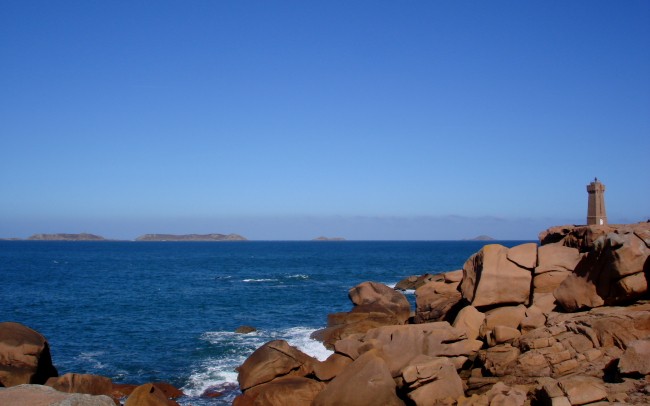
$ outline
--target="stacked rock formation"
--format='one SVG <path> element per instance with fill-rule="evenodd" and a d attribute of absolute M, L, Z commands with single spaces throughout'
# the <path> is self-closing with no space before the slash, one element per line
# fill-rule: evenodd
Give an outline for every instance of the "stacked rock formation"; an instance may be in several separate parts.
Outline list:
<path fill-rule="evenodd" d="M 462 270 L 434 276 L 410 277 L 397 286 L 409 288 L 417 286 L 415 315 L 408 317 L 408 302 L 402 294 L 380 284 L 367 281 L 349 291 L 354 307 L 350 312 L 329 315 L 327 328 L 313 334 L 335 352 L 323 363 L 278 340 L 266 344 L 250 356 L 238 370 L 241 393 L 234 405 L 557 405 L 650 404 L 650 304 L 648 293 L 650 274 L 650 223 L 615 226 L 555 227 L 540 234 L 540 244 L 525 244 L 511 248 L 495 244 L 487 245 L 467 260 Z"/>

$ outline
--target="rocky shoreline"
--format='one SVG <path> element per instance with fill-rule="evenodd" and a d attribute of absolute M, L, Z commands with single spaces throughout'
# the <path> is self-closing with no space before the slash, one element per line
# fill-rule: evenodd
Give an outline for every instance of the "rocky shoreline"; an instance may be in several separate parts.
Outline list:
<path fill-rule="evenodd" d="M 281 340 L 271 341 L 258 349 L 240 366 L 238 380 L 243 394 L 234 400 L 235 405 L 551 405 L 650 405 L 650 302 L 648 292 L 650 276 L 650 223 L 610 226 L 570 226 L 554 227 L 540 234 L 540 244 L 524 244 L 509 249 L 497 244 L 487 245 L 468 259 L 461 270 L 439 275 L 413 276 L 399 283 L 398 288 L 415 290 L 416 308 L 413 314 L 403 293 L 374 282 L 365 282 L 348 291 L 353 307 L 349 312 L 329 314 L 327 327 L 313 334 L 335 353 L 325 361 L 318 361 Z"/>
<path fill-rule="evenodd" d="M 327 327 L 312 334 L 334 352 L 326 361 L 319 361 L 281 340 L 272 341 L 257 349 L 238 369 L 238 381 L 242 394 L 232 402 L 236 405 L 552 405 L 650 405 L 650 222 L 626 225 L 553 227 L 540 234 L 540 244 L 530 243 L 508 248 L 494 243 L 485 246 L 466 261 L 463 269 L 436 275 L 417 275 L 404 279 L 393 288 L 374 282 L 365 282 L 349 290 L 352 310 L 328 315 Z M 157 382 L 138 386 L 114 384 L 109 378 L 84 374 L 59 375 L 51 361 L 49 343 L 41 334 L 19 323 L 0 323 L 0 405 L 173 405 L 182 392 L 168 384 Z M 415 289 L 416 305 L 414 312 L 400 289 Z"/>

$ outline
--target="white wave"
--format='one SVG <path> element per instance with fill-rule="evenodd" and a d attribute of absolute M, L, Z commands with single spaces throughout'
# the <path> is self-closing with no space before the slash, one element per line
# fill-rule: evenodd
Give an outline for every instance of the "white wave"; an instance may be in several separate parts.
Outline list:
<path fill-rule="evenodd" d="M 293 275 L 288 275 L 287 278 L 294 279 L 309 279 L 310 277 L 309 275 L 301 274 L 297 274 Z"/>
<path fill-rule="evenodd" d="M 258 279 L 244 279 L 243 282 L 248 282 L 246 283 L 255 282 L 273 282 L 278 281 L 278 279 L 262 278 Z"/>
<path fill-rule="evenodd" d="M 89 364 L 96 369 L 101 369 L 107 366 L 96 358 L 101 356 L 106 353 L 102 351 L 97 351 L 95 352 L 82 352 L 75 358 Z"/>
<path fill-rule="evenodd" d="M 407 289 L 401 292 L 404 294 L 407 295 L 413 295 L 415 294 L 415 290 L 413 289 Z"/>
<path fill-rule="evenodd" d="M 241 365 L 252 352 L 267 342 L 278 339 L 283 339 L 303 352 L 321 361 L 327 359 L 333 352 L 326 349 L 322 343 L 310 338 L 315 329 L 304 327 L 295 327 L 286 329 L 273 331 L 265 330 L 260 330 L 247 334 L 241 334 L 223 331 L 206 332 L 200 338 L 223 350 L 223 357 L 219 358 L 212 357 L 205 360 L 194 368 L 183 391 L 190 396 L 199 396 L 209 390 L 215 389 L 232 388 L 238 385 L 236 368 Z"/>
<path fill-rule="evenodd" d="M 325 348 L 325 346 L 319 341 L 312 339 L 311 335 L 316 329 L 303 327 L 295 327 L 286 330 L 281 334 L 287 337 L 286 340 L 289 344 L 296 347 L 303 352 L 321 361 L 325 360 L 334 352 Z"/>
<path fill-rule="evenodd" d="M 392 289 L 396 288 L 397 282 L 393 282 L 395 283 L 382 283 Z"/>

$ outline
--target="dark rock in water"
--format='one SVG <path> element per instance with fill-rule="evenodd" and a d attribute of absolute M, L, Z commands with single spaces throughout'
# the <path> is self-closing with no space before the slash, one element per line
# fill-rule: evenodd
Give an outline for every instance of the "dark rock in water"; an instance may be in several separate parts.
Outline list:
<path fill-rule="evenodd" d="M 111 396 L 116 399 L 127 397 L 136 389 L 138 385 L 130 384 L 119 384 L 113 383 Z"/>
<path fill-rule="evenodd" d="M 201 394 L 202 399 L 203 398 L 217 398 L 223 396 L 223 393 L 217 390 L 213 390 L 209 389 L 205 391 Z"/>
<path fill-rule="evenodd" d="M 158 389 L 162 390 L 165 395 L 169 398 L 176 399 L 181 397 L 185 394 L 180 390 L 174 386 L 166 382 L 162 382 L 158 381 L 153 383 Z"/>
<path fill-rule="evenodd" d="M 246 334 L 257 331 L 257 330 L 255 327 L 249 326 L 244 325 L 239 327 L 235 330 L 235 333 L 242 334 Z"/>
<path fill-rule="evenodd" d="M 44 384 L 49 378 L 58 376 L 58 372 L 52 363 L 49 345 L 46 339 L 39 333 L 21 324 L 12 322 L 2 322 L 0 326 L 0 386 L 8 387 L 23 384 Z"/>

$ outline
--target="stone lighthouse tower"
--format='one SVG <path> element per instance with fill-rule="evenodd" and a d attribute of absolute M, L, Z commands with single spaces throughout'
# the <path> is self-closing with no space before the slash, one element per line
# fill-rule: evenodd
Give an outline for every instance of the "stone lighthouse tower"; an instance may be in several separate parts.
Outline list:
<path fill-rule="evenodd" d="M 607 225 L 607 219 L 604 198 L 605 186 L 595 178 L 594 181 L 587 185 L 588 199 L 588 204 L 587 225 Z"/>

